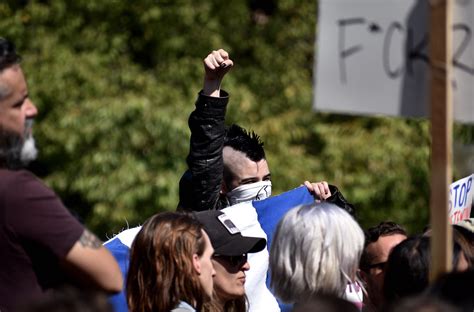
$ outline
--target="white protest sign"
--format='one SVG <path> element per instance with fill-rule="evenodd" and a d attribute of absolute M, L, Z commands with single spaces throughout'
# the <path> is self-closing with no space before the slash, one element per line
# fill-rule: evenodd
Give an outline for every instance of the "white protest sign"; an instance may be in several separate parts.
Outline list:
<path fill-rule="evenodd" d="M 473 184 L 474 174 L 459 180 L 455 182 L 450 185 L 450 192 L 449 207 L 448 211 L 451 224 L 454 224 L 462 220 L 470 217 L 471 207 L 473 199 L 473 195 L 474 189 Z"/>
<path fill-rule="evenodd" d="M 318 34 L 316 50 L 315 79 L 316 84 L 313 105 L 316 110 L 320 111 L 355 114 L 368 114 L 415 117 L 429 117 L 429 75 L 428 36 L 429 0 L 319 0 Z M 472 34 L 474 27 L 474 0 L 457 0 L 454 5 L 453 32 L 453 65 L 454 119 L 463 122 L 474 122 L 474 53 L 474 38 Z"/>

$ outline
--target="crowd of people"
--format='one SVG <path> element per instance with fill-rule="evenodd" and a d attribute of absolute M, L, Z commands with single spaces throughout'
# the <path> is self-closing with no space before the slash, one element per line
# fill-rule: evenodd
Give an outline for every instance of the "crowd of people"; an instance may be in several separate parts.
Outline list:
<path fill-rule="evenodd" d="M 32 132 L 33 121 L 39 112 L 29 97 L 27 84 L 13 43 L 0 37 L 0 252 L 0 311 L 129 311 L 133 312 L 158 311 L 298 311 L 473 311 L 474 297 L 470 288 L 474 281 L 474 219 L 466 219 L 453 226 L 452 270 L 430 283 L 430 228 L 416 235 L 409 235 L 400 224 L 386 220 L 364 231 L 356 220 L 356 208 L 345 198 L 337 187 L 326 182 L 303 181 L 304 192 L 310 195 L 310 202 L 296 201 L 281 208 L 273 199 L 271 173 L 261 138 L 255 133 L 236 125 L 225 126 L 225 116 L 230 94 L 221 89 L 222 80 L 233 67 L 233 62 L 226 51 L 221 49 L 211 52 L 204 60 L 204 83 L 189 119 L 191 134 L 189 155 L 186 160 L 189 168 L 179 182 L 179 201 L 175 212 L 160 212 L 145 220 L 142 226 L 125 231 L 104 244 L 72 216 L 56 194 L 26 168 L 37 154 Z M 262 217 L 253 206 L 247 211 L 243 205 L 268 202 L 274 211 L 269 213 L 275 220 L 266 225 L 258 223 Z"/>

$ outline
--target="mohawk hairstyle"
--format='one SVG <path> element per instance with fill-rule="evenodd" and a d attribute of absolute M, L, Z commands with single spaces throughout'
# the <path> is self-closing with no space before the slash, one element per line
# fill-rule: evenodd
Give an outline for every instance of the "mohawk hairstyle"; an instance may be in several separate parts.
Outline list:
<path fill-rule="evenodd" d="M 224 147 L 227 146 L 231 147 L 235 150 L 239 151 L 243 153 L 251 160 L 256 162 L 265 159 L 265 153 L 263 148 L 264 144 L 259 136 L 253 131 L 248 131 L 239 126 L 235 124 L 233 124 L 227 128 L 224 143 Z"/>
<path fill-rule="evenodd" d="M 9 67 L 20 62 L 21 61 L 21 57 L 16 53 L 15 45 L 13 43 L 6 39 L 0 37 L 0 71 L 4 70 L 4 69 Z"/>

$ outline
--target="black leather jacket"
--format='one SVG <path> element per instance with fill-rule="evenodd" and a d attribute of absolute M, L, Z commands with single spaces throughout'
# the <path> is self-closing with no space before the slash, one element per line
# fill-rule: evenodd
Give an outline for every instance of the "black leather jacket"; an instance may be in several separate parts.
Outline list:
<path fill-rule="evenodd" d="M 195 110 L 191 113 L 188 123 L 191 131 L 190 150 L 187 159 L 188 169 L 182 177 L 180 181 L 179 190 L 179 200 L 178 209 L 189 211 L 199 211 L 216 209 L 220 209 L 226 206 L 226 201 L 220 197 L 220 191 L 223 179 L 223 165 L 222 152 L 225 134 L 225 115 L 229 97 L 227 92 L 220 90 L 221 97 L 210 97 L 202 94 L 202 90 L 198 95 L 198 98 L 195 104 Z"/>

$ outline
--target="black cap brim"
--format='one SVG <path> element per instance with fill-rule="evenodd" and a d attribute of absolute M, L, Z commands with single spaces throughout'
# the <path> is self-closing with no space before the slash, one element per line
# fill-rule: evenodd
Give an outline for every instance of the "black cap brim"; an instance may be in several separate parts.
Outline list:
<path fill-rule="evenodd" d="M 227 256 L 235 256 L 250 253 L 255 253 L 263 250 L 266 246 L 266 241 L 264 238 L 243 236 L 240 234 L 234 234 L 234 236 L 224 244 L 216 248 L 214 253 Z"/>
<path fill-rule="evenodd" d="M 208 235 L 212 244 L 216 254 L 228 256 L 235 256 L 250 253 L 254 253 L 263 250 L 266 246 L 266 239 L 259 237 L 252 237 L 242 236 L 241 233 L 222 211 L 202 211 L 194 213 L 195 218 L 202 224 L 205 231 Z M 219 220 L 222 216 L 229 220 Z"/>

